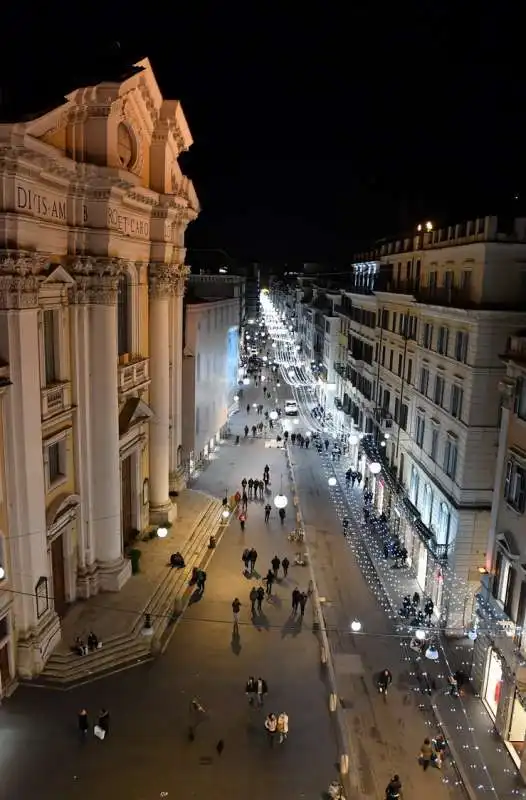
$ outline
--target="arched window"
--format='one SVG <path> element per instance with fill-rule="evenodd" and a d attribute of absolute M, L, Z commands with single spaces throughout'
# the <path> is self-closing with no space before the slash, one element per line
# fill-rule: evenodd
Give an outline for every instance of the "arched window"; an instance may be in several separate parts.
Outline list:
<path fill-rule="evenodd" d="M 422 516 L 424 524 L 429 527 L 431 525 L 433 506 L 433 496 L 431 488 L 427 483 L 424 488 L 423 505 L 423 509 Z"/>
<path fill-rule="evenodd" d="M 446 503 L 442 502 L 439 508 L 437 531 L 438 544 L 445 544 L 448 542 L 450 521 L 450 513 Z"/>
<path fill-rule="evenodd" d="M 130 277 L 126 273 L 119 275 L 118 289 L 117 318 L 118 330 L 118 356 L 131 352 L 131 343 L 130 338 L 131 326 L 129 317 L 130 307 Z"/>

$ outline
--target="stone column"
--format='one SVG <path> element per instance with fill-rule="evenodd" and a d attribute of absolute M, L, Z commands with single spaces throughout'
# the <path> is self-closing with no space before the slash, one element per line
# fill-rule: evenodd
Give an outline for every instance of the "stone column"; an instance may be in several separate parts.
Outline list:
<path fill-rule="evenodd" d="M 131 561 L 123 559 L 121 523 L 121 483 L 120 474 L 118 404 L 117 293 L 118 278 L 108 275 L 103 275 L 90 281 L 89 290 L 90 314 L 90 421 L 92 509 L 92 531 L 98 570 L 99 588 L 106 591 L 118 591 L 131 574 Z"/>
<path fill-rule="evenodd" d="M 170 445 L 170 359 L 169 338 L 170 304 L 174 291 L 174 282 L 170 268 L 166 266 L 152 266 L 149 273 L 150 289 L 149 318 L 150 388 L 150 405 L 154 416 L 150 423 L 149 455 L 150 499 L 150 520 L 152 524 L 162 524 L 171 520 L 173 511 L 169 493 Z"/>
<path fill-rule="evenodd" d="M 171 374 L 170 443 L 170 478 L 171 488 L 178 490 L 184 488 L 185 482 L 184 465 L 179 462 L 179 453 L 182 448 L 182 390 L 183 368 L 183 328 L 184 316 L 183 299 L 186 281 L 190 269 L 182 265 L 175 269 L 175 291 L 171 303 L 171 328 L 170 332 L 171 358 Z"/>
<path fill-rule="evenodd" d="M 4 428 L 6 457 L 6 485 L 9 502 L 10 535 L 8 539 L 10 559 L 6 565 L 7 587 L 13 589 L 14 614 L 17 631 L 17 665 L 21 676 L 30 677 L 42 671 L 45 655 L 60 638 L 60 623 L 54 611 L 52 577 L 47 548 L 46 498 L 41 421 L 41 404 L 38 311 L 38 285 L 36 277 L 18 273 L 18 268 L 24 269 L 25 258 L 13 260 L 0 260 L 0 270 L 9 270 L 12 274 L 0 276 L 0 358 L 9 364 L 11 385 L 6 395 Z M 28 258 L 27 269 L 34 266 Z M 37 604 L 37 585 L 40 595 Z"/>
<path fill-rule="evenodd" d="M 97 592 L 96 554 L 93 540 L 92 521 L 93 517 L 92 494 L 92 480 L 90 432 L 91 407 L 90 398 L 90 317 L 85 292 L 73 290 L 70 308 L 70 330 L 72 361 L 72 402 L 76 410 L 73 422 L 75 466 L 75 472 L 80 499 L 77 552 L 78 556 L 76 595 L 86 599 Z"/>

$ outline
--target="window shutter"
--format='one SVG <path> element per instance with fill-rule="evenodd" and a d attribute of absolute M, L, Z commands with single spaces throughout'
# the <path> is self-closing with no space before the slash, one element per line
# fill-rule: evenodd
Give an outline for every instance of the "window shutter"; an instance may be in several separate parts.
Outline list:
<path fill-rule="evenodd" d="M 504 610 L 507 615 L 511 617 L 511 610 L 513 599 L 514 589 L 516 577 L 516 572 L 511 566 L 508 572 L 508 577 L 506 589 L 505 599 L 504 606 Z"/>

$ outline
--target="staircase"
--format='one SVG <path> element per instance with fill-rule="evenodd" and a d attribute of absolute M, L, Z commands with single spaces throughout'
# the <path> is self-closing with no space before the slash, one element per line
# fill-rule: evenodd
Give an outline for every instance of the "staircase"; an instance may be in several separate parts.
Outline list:
<path fill-rule="evenodd" d="M 193 590 L 189 585 L 193 566 L 205 566 L 208 560 L 210 535 L 218 537 L 224 529 L 221 525 L 222 504 L 219 500 L 210 498 L 210 502 L 194 526 L 190 535 L 181 550 L 185 563 L 185 569 L 173 569 L 167 565 L 165 576 L 154 591 L 147 604 L 127 632 L 105 640 L 101 649 L 83 656 L 73 653 L 55 652 L 50 656 L 42 673 L 34 679 L 22 681 L 34 687 L 60 688 L 66 690 L 80 684 L 145 662 L 161 652 L 163 636 L 169 625 L 173 624 L 186 608 Z M 143 636 L 144 618 L 145 613 L 150 613 L 153 632 L 151 636 Z"/>

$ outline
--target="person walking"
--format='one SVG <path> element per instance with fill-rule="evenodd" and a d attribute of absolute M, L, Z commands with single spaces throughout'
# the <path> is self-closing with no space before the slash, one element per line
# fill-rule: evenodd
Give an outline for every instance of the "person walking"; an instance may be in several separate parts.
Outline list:
<path fill-rule="evenodd" d="M 254 616 L 256 612 L 257 592 L 256 588 L 257 587 L 253 586 L 250 591 L 249 597 L 251 605 L 251 615 Z"/>
<path fill-rule="evenodd" d="M 423 768 L 423 771 L 426 771 L 430 765 L 434 757 L 434 751 L 429 738 L 426 737 L 421 747 L 420 756 L 419 761 Z"/>
<path fill-rule="evenodd" d="M 271 511 L 271 507 L 270 504 L 266 503 L 264 511 L 265 511 L 265 523 L 268 523 L 269 521 Z"/>
<path fill-rule="evenodd" d="M 283 743 L 288 737 L 289 725 L 289 720 L 288 716 L 285 712 L 281 712 L 277 719 L 277 731 L 279 738 L 279 744 Z"/>
<path fill-rule="evenodd" d="M 286 557 L 282 560 L 281 564 L 283 571 L 284 577 L 286 578 L 288 574 L 288 570 L 290 565 L 290 563 L 287 557 Z"/>
<path fill-rule="evenodd" d="M 258 554 L 255 548 L 252 548 L 249 552 L 249 554 L 250 574 L 254 573 L 256 563 L 258 556 Z"/>
<path fill-rule="evenodd" d="M 279 516 L 281 524 L 283 525 L 285 520 L 286 514 L 285 510 L 284 508 L 280 508 L 278 514 L 279 512 Z"/>
<path fill-rule="evenodd" d="M 294 616 L 297 614 L 298 609 L 300 601 L 300 597 L 301 593 L 297 587 L 292 591 L 292 612 Z"/>
<path fill-rule="evenodd" d="M 234 622 L 234 627 L 236 630 L 239 626 L 239 616 L 241 605 L 239 600 L 236 596 L 232 603 L 233 616 Z"/>
<path fill-rule="evenodd" d="M 307 593 L 301 591 L 299 599 L 300 613 L 301 618 L 303 618 L 308 597 Z"/>
<path fill-rule="evenodd" d="M 271 564 L 272 568 L 275 578 L 277 578 L 279 569 L 281 562 L 279 558 L 276 554 L 271 561 Z"/>
<path fill-rule="evenodd" d="M 274 576 L 271 570 L 269 569 L 265 579 L 266 585 L 266 590 L 267 596 L 271 596 L 272 591 L 272 587 L 274 580 Z"/>
<path fill-rule="evenodd" d="M 255 697 L 257 693 L 257 684 L 255 679 L 253 676 L 249 676 L 248 680 L 245 687 L 245 693 L 248 699 L 248 705 L 253 706 L 255 701 Z"/>
<path fill-rule="evenodd" d="M 244 532 L 245 528 L 246 518 L 246 514 L 244 510 L 242 510 L 238 517 L 240 525 L 241 531 Z"/>
<path fill-rule="evenodd" d="M 264 726 L 266 730 L 269 743 L 270 747 L 273 747 L 277 729 L 277 719 L 274 713 L 270 713 L 267 717 L 265 721 Z"/>
<path fill-rule="evenodd" d="M 254 480 L 251 478 L 249 478 L 248 483 L 248 497 L 251 498 L 252 496 L 254 485 Z"/>
<path fill-rule="evenodd" d="M 248 482 L 246 478 L 243 478 L 241 482 L 241 484 L 243 492 L 244 494 L 246 491 L 246 490 Z"/>
<path fill-rule="evenodd" d="M 83 707 L 78 714 L 78 724 L 80 736 L 82 740 L 86 739 L 89 729 L 89 719 L 87 710 Z"/>
<path fill-rule="evenodd" d="M 263 706 L 265 697 L 268 692 L 268 686 L 265 680 L 260 677 L 258 677 L 256 684 L 256 691 L 257 703 L 259 707 Z"/>
<path fill-rule="evenodd" d="M 250 560 L 250 552 L 249 548 L 245 548 L 242 554 L 242 561 L 244 565 L 244 571 L 248 573 L 250 570 L 249 566 Z"/>
<path fill-rule="evenodd" d="M 109 732 L 110 716 L 108 710 L 104 708 L 101 708 L 98 719 L 98 726 L 104 733 L 105 738 Z"/>
<path fill-rule="evenodd" d="M 204 593 L 206 580 L 207 578 L 207 573 L 203 570 L 198 570 L 196 583 L 198 591 L 202 594 Z"/>
<path fill-rule="evenodd" d="M 265 594 L 265 590 L 261 585 L 257 590 L 257 602 L 256 600 L 258 614 L 262 614 L 262 605 L 264 598 Z"/>

